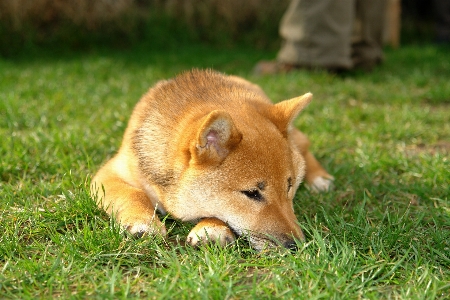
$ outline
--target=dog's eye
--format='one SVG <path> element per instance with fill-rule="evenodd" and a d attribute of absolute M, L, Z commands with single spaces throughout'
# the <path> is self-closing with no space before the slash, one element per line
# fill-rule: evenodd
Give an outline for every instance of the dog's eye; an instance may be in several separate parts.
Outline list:
<path fill-rule="evenodd" d="M 264 199 L 260 192 L 259 191 L 255 189 L 256 190 L 245 190 L 240 192 L 244 194 L 244 195 L 253 200 L 259 201 L 263 201 Z"/>
<path fill-rule="evenodd" d="M 287 191 L 289 192 L 291 189 L 293 185 L 292 184 L 292 179 L 290 176 L 287 181 L 288 183 L 288 187 Z"/>

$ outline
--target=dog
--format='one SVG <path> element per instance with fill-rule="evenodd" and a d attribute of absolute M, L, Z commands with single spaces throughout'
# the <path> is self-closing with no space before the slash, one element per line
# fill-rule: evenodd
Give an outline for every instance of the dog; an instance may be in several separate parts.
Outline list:
<path fill-rule="evenodd" d="M 325 191 L 330 188 L 333 178 L 320 164 L 308 149 L 309 143 L 307 137 L 292 125 L 294 119 L 311 101 L 313 95 L 309 93 L 273 105 L 260 87 L 240 77 L 226 75 L 210 70 L 193 70 L 183 73 L 172 79 L 159 81 L 141 99 L 134 108 L 123 138 L 122 144 L 117 154 L 99 169 L 91 184 L 91 195 L 103 209 L 132 234 L 140 235 L 167 234 L 165 226 L 158 218 L 156 211 L 170 215 L 182 221 L 198 222 L 188 235 L 185 242 L 194 246 L 210 241 L 225 245 L 234 241 L 237 236 L 246 236 L 254 249 L 259 250 L 269 247 L 283 246 L 290 249 L 296 248 L 296 240 L 303 240 L 304 236 L 294 213 L 293 199 L 297 189 L 304 178 L 309 187 L 318 191 Z"/>

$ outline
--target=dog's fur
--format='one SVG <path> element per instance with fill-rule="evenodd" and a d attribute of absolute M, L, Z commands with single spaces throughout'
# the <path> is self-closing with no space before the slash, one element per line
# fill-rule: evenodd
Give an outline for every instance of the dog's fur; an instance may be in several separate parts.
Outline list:
<path fill-rule="evenodd" d="M 166 81 L 160 81 L 145 94 L 134 109 L 118 153 L 100 169 L 92 181 L 91 193 L 101 207 L 116 218 L 131 234 L 166 234 L 166 229 L 155 214 L 156 210 L 184 221 L 199 221 L 188 236 L 187 242 L 194 245 L 207 240 L 217 241 L 223 245 L 235 239 L 235 234 L 247 236 L 254 249 L 261 249 L 267 245 L 281 244 L 289 248 L 296 246 L 294 239 L 304 239 L 293 209 L 294 195 L 304 176 L 309 186 L 315 190 L 328 190 L 332 179 L 308 150 L 309 143 L 306 137 L 291 124 L 301 110 L 310 102 L 312 95 L 308 93 L 302 96 L 273 105 L 260 87 L 238 77 L 228 76 L 212 71 L 193 70 Z"/>

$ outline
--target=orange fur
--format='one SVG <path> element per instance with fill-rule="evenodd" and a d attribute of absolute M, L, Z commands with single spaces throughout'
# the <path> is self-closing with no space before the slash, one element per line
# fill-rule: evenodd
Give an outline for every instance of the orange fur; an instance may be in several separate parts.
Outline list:
<path fill-rule="evenodd" d="M 294 212 L 292 201 L 296 190 L 306 173 L 306 181 L 314 190 L 327 190 L 332 176 L 327 173 L 308 150 L 309 140 L 291 125 L 298 113 L 311 101 L 312 94 L 308 94 L 273 105 L 260 87 L 238 77 L 224 75 L 216 72 L 194 70 L 182 74 L 170 80 L 159 82 L 145 94 L 135 107 L 124 135 L 123 142 L 117 154 L 99 170 L 92 181 L 91 194 L 104 209 L 132 233 L 166 234 L 165 228 L 155 214 L 157 210 L 184 221 L 199 221 L 189 235 L 188 242 L 194 245 L 208 239 L 225 244 L 235 239 L 233 232 L 239 235 L 247 235 L 253 248 L 261 249 L 266 245 L 281 244 L 289 248 L 295 246 L 294 239 L 304 239 Z"/>

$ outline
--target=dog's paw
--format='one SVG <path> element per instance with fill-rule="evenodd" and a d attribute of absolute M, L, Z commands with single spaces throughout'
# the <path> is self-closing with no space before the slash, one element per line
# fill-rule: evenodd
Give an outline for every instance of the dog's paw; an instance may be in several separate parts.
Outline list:
<path fill-rule="evenodd" d="M 326 192 L 330 191 L 333 187 L 334 178 L 332 177 L 328 178 L 320 176 L 317 176 L 309 185 L 310 190 L 314 192 Z"/>
<path fill-rule="evenodd" d="M 153 218 L 146 218 L 130 220 L 125 221 L 121 220 L 122 225 L 129 233 L 138 237 L 141 237 L 145 235 L 158 235 L 165 236 L 167 235 L 167 231 L 164 224 L 160 221 L 159 221 L 155 215 Z"/>
<path fill-rule="evenodd" d="M 208 218 L 201 221 L 194 227 L 188 235 L 186 242 L 192 246 L 197 246 L 201 244 L 208 243 L 212 243 L 216 242 L 222 246 L 224 246 L 231 243 L 235 240 L 235 236 L 229 227 L 223 222 L 217 219 L 213 218 Z"/>

